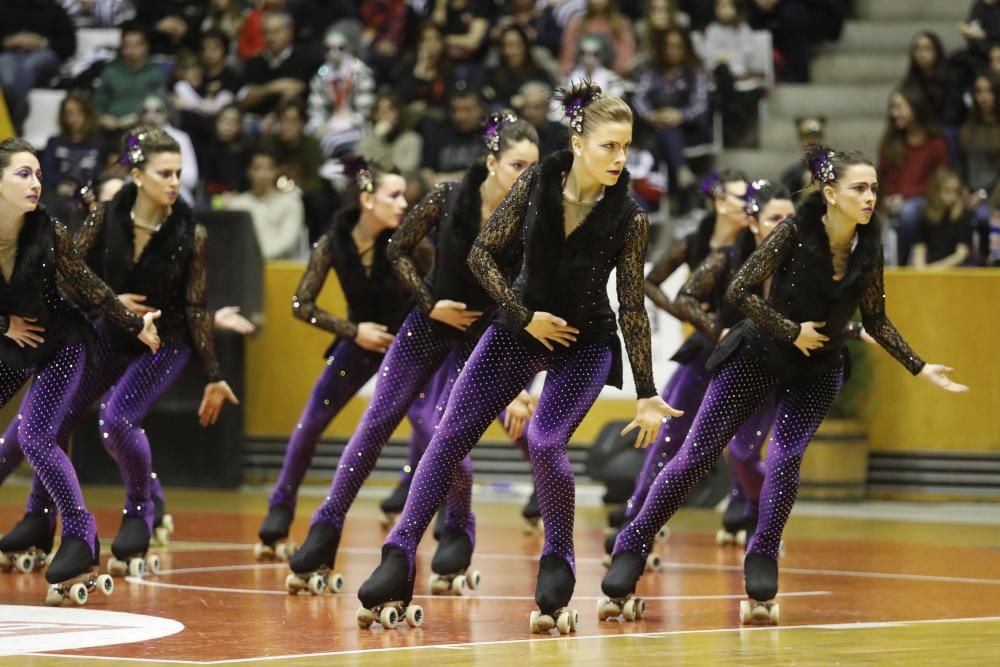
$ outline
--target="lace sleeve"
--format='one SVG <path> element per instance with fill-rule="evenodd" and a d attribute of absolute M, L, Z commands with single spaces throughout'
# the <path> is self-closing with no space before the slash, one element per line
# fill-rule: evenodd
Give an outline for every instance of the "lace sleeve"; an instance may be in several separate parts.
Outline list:
<path fill-rule="evenodd" d="M 883 278 L 883 259 L 880 251 L 876 263 L 866 278 L 866 282 L 860 303 L 863 327 L 883 348 L 906 368 L 911 374 L 916 375 L 921 371 L 925 363 L 909 346 L 885 313 L 885 294 Z"/>
<path fill-rule="evenodd" d="M 537 173 L 537 166 L 524 172 L 514 184 L 509 192 L 481 230 L 468 256 L 468 262 L 472 272 L 499 307 L 520 328 L 526 326 L 535 314 L 523 305 L 505 278 L 499 263 L 514 243 L 523 243 L 522 231 L 533 183 Z"/>
<path fill-rule="evenodd" d="M 644 282 L 645 293 L 654 303 L 657 307 L 674 316 L 680 317 L 675 311 L 673 302 L 667 294 L 661 289 L 661 284 L 681 266 L 686 262 L 688 254 L 688 243 L 686 239 L 678 239 L 673 242 L 668 250 L 662 254 L 652 267 Z"/>
<path fill-rule="evenodd" d="M 643 270 L 647 248 L 648 220 L 646 213 L 640 210 L 634 217 L 626 232 L 622 253 L 616 266 L 617 290 L 619 302 L 619 322 L 633 374 L 638 398 L 647 398 L 657 394 L 652 371 L 651 338 L 650 326 L 644 303 Z"/>
<path fill-rule="evenodd" d="M 702 304 L 710 301 L 713 293 L 722 284 L 728 263 L 726 252 L 717 250 L 712 252 L 690 276 L 681 289 L 673 305 L 678 318 L 690 323 L 701 333 L 713 341 L 718 341 L 720 330 L 716 315 L 703 311 Z"/>
<path fill-rule="evenodd" d="M 200 224 L 195 226 L 194 249 L 187 277 L 185 315 L 196 353 L 209 382 L 216 382 L 223 379 L 214 344 L 213 330 L 214 318 L 208 310 L 207 297 L 207 229 Z"/>
<path fill-rule="evenodd" d="M 293 316 L 343 338 L 352 339 L 357 335 L 357 326 L 348 320 L 337 317 L 323 310 L 316 305 L 316 300 L 332 267 L 333 255 L 330 236 L 325 233 L 314 245 L 307 267 L 293 298 Z"/>
<path fill-rule="evenodd" d="M 105 221 L 106 204 L 96 208 L 89 213 L 79 229 L 73 237 L 74 243 L 81 257 L 86 258 L 95 245 Z"/>
<path fill-rule="evenodd" d="M 796 226 L 789 219 L 780 223 L 748 259 L 735 275 L 726 293 L 726 298 L 740 309 L 750 318 L 778 340 L 793 344 L 800 332 L 800 324 L 787 319 L 771 307 L 764 298 L 756 294 L 754 288 L 767 280 L 785 260 L 793 248 L 797 234 Z"/>
<path fill-rule="evenodd" d="M 439 222 L 442 208 L 448 188 L 453 186 L 440 183 L 409 212 L 391 238 L 387 253 L 394 270 L 401 281 L 409 291 L 424 314 L 428 314 L 433 310 L 435 303 L 433 297 L 424 281 L 416 260 L 416 254 L 421 242 Z"/>
<path fill-rule="evenodd" d="M 57 223 L 55 227 L 57 269 L 63 280 L 74 287 L 75 293 L 80 299 L 97 308 L 115 325 L 136 336 L 143 330 L 143 319 L 128 310 L 118 299 L 112 290 L 89 269 L 78 251 L 68 230 L 62 225 Z"/>

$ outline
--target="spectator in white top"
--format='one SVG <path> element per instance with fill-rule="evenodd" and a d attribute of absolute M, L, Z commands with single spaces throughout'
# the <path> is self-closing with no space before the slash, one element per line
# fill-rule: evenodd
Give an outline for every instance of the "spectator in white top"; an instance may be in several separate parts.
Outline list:
<path fill-rule="evenodd" d="M 229 210 L 241 210 L 250 213 L 260 249 L 265 260 L 294 260 L 306 257 L 308 245 L 302 200 L 297 191 L 282 191 L 277 188 L 278 170 L 275 156 L 264 149 L 256 149 L 252 155 L 248 172 L 250 191 L 227 197 L 225 208 Z"/>

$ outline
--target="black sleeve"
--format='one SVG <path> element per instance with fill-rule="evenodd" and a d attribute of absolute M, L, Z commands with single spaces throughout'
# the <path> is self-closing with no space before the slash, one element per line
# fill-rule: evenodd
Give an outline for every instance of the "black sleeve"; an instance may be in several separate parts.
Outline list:
<path fill-rule="evenodd" d="M 435 301 L 422 277 L 415 255 L 422 240 L 438 225 L 447 190 L 451 185 L 439 184 L 412 209 L 408 212 L 400 225 L 391 237 L 388 249 L 388 257 L 397 275 L 409 291 L 424 314 L 428 314 L 434 309 Z"/>
<path fill-rule="evenodd" d="M 209 382 L 215 382 L 223 379 L 214 344 L 213 329 L 214 319 L 213 314 L 209 312 L 207 304 L 207 230 L 203 225 L 196 225 L 194 251 L 188 273 L 186 291 L 186 317 L 188 326 L 194 345 L 194 350 L 198 357 Z"/>
<path fill-rule="evenodd" d="M 721 332 L 716 316 L 703 310 L 701 304 L 710 301 L 713 293 L 722 285 L 728 264 L 728 260 L 726 251 L 717 250 L 712 252 L 690 276 L 679 292 L 673 304 L 676 316 L 692 325 L 701 333 L 713 341 L 717 341 Z"/>
<path fill-rule="evenodd" d="M 343 338 L 353 339 L 357 334 L 357 326 L 348 320 L 334 316 L 316 305 L 316 300 L 325 282 L 327 276 L 333 264 L 332 242 L 328 234 L 324 234 L 314 245 L 306 270 L 302 277 L 292 301 L 293 316 Z"/>
<path fill-rule="evenodd" d="M 861 298 L 860 305 L 864 329 L 891 355 L 905 367 L 911 374 L 916 375 L 921 371 L 925 363 L 908 345 L 886 314 L 885 309 L 885 292 L 883 276 L 883 254 L 879 252 L 876 264 L 866 277 L 866 284 Z"/>
<path fill-rule="evenodd" d="M 679 317 L 673 310 L 673 303 L 669 296 L 662 290 L 661 284 L 671 276 L 679 267 L 687 262 L 689 247 L 687 239 L 677 239 L 671 245 L 654 263 L 646 277 L 644 285 L 646 294 L 654 303 L 658 307 L 670 314 Z"/>
<path fill-rule="evenodd" d="M 649 398 L 657 394 L 652 371 L 651 335 L 648 317 L 644 304 L 643 271 L 647 248 L 648 218 L 645 212 L 640 210 L 635 215 L 628 227 L 622 253 L 616 266 L 617 291 L 619 302 L 619 323 L 632 370 L 638 399 Z"/>

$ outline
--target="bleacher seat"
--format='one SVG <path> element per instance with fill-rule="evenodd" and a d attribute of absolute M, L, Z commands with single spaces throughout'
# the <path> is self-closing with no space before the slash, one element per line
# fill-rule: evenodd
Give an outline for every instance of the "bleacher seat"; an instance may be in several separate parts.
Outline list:
<path fill-rule="evenodd" d="M 58 113 L 59 106 L 66 94 L 66 90 L 32 89 L 28 98 L 30 110 L 23 127 L 23 137 L 40 150 L 44 147 L 49 137 L 59 132 Z"/>

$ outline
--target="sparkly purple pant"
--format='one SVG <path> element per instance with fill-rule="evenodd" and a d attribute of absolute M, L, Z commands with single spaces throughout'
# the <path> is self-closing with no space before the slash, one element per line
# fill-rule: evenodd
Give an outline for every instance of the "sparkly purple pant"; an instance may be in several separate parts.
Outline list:
<path fill-rule="evenodd" d="M 362 349 L 352 340 L 344 339 L 337 342 L 326 361 L 326 366 L 317 382 L 289 440 L 280 474 L 269 498 L 269 507 L 282 504 L 295 509 L 298 492 L 324 430 L 348 402 L 368 381 L 376 372 L 385 356 Z M 434 417 L 435 398 L 425 390 L 409 409 L 408 415 L 412 428 L 410 451 L 422 452 L 430 438 Z"/>
<path fill-rule="evenodd" d="M 494 323 L 483 335 L 455 384 L 446 408 L 428 448 L 416 469 L 404 511 L 385 542 L 402 549 L 407 555 L 413 574 L 416 548 L 434 513 L 452 487 L 458 468 L 492 421 L 538 371 L 548 370 L 547 377 L 527 434 L 540 510 L 545 526 L 544 554 L 562 557 L 575 569 L 573 538 L 575 487 L 573 472 L 566 450 L 567 443 L 601 391 L 612 363 L 612 353 L 604 344 L 580 343 L 567 350 L 551 353 L 526 349 L 512 333 Z M 456 509 L 468 514 L 468 507 L 449 509 L 449 519 L 462 519 Z"/>
<path fill-rule="evenodd" d="M 797 494 L 801 461 L 806 448 L 840 389 L 844 369 L 838 368 L 816 378 L 783 384 L 768 373 L 758 360 L 741 350 L 724 363 L 710 382 L 703 402 L 681 449 L 657 476 L 640 511 L 618 536 L 614 553 L 626 551 L 647 555 L 657 531 L 675 513 L 690 490 L 713 466 L 728 442 L 748 419 L 764 406 L 772 392 L 776 399 L 776 418 L 766 463 L 766 474 L 761 491 L 758 529 L 748 545 L 748 553 L 760 553 L 777 560 L 782 532 Z"/>
<path fill-rule="evenodd" d="M 465 343 L 445 339 L 432 329 L 431 320 L 417 309 L 413 309 L 407 317 L 378 368 L 375 389 L 371 401 L 340 459 L 327 497 L 312 516 L 313 523 L 323 522 L 342 529 L 344 519 L 361 486 L 370 474 L 384 446 L 397 426 L 422 393 L 427 398 L 426 387 L 433 377 L 450 358 L 459 362 L 466 356 L 460 351 Z M 461 462 L 461 475 L 456 477 L 446 512 L 447 525 L 465 528 L 474 541 L 474 522 L 463 508 L 471 505 L 472 463 L 468 458 Z M 459 372 L 459 363 L 451 363 L 447 372 L 452 376 L 443 378 L 445 392 Z M 436 398 L 432 404 L 439 408 Z M 427 409 L 425 403 L 418 411 Z"/>

